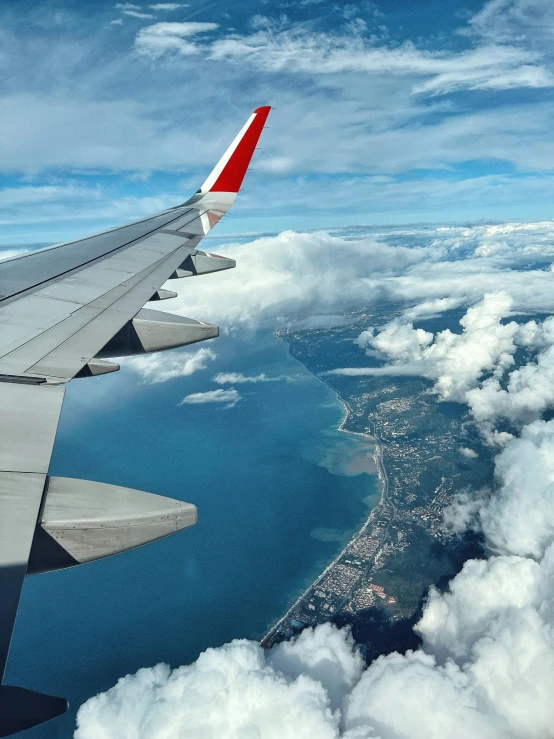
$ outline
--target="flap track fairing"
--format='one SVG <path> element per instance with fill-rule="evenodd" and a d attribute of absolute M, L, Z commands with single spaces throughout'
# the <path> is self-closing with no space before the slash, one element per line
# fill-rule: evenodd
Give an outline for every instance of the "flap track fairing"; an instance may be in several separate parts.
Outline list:
<path fill-rule="evenodd" d="M 27 574 L 36 574 L 70 567 L 103 558 L 138 547 L 197 524 L 197 508 L 192 504 L 166 497 L 119 486 L 71 478 L 49 477 L 43 507 L 33 540 Z"/>
<path fill-rule="evenodd" d="M 120 330 L 104 347 L 96 357 L 122 357 L 166 350 L 191 344 L 217 337 L 219 333 L 219 328 L 211 324 L 180 316 L 144 308 Z"/>

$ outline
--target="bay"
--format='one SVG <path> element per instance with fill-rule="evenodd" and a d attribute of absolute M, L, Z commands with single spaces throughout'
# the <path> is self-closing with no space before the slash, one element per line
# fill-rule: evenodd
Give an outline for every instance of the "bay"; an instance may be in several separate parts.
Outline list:
<path fill-rule="evenodd" d="M 129 367 L 111 376 L 74 381 L 68 387 L 50 473 L 114 483 L 194 502 L 199 508 L 199 523 L 193 529 L 128 553 L 72 569 L 26 579 L 7 672 L 6 682 L 69 698 L 72 707 L 65 717 L 24 733 L 31 739 L 65 739 L 72 734 L 77 707 L 87 698 L 112 686 L 121 676 L 162 661 L 174 667 L 194 661 L 200 652 L 238 638 L 259 639 L 343 546 L 376 501 L 376 478 L 371 472 L 371 445 L 367 439 L 338 431 L 344 412 L 332 391 L 289 355 L 287 345 L 268 332 L 225 336 L 207 345 L 218 355 L 205 370 L 162 383 L 146 384 Z M 232 409 L 219 404 L 181 405 L 184 395 L 217 389 L 213 375 L 230 371 L 280 380 L 233 385 L 242 397 Z"/>

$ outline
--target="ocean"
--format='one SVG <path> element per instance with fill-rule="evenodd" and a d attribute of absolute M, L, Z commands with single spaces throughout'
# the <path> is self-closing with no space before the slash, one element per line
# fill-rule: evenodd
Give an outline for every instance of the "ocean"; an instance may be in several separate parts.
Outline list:
<path fill-rule="evenodd" d="M 371 473 L 372 445 L 367 439 L 337 431 L 345 412 L 332 391 L 289 355 L 287 345 L 270 333 L 244 333 L 205 343 L 218 355 L 204 370 L 162 383 L 148 384 L 129 368 L 108 376 L 75 381 L 69 384 L 51 465 L 52 474 L 120 484 L 192 502 L 199 507 L 199 524 L 190 530 L 116 557 L 55 573 L 28 578 L 24 588 L 6 676 L 6 682 L 69 698 L 71 705 L 68 715 L 21 735 L 32 739 L 67 739 L 73 732 L 76 709 L 89 697 L 112 686 L 121 676 L 163 661 L 174 667 L 194 661 L 200 652 L 237 638 L 259 639 L 335 555 L 364 520 L 377 499 L 377 477 Z M 233 385 L 243 397 L 232 409 L 219 404 L 181 405 L 183 396 L 218 388 L 211 378 L 220 371 L 281 378 L 275 381 Z"/>

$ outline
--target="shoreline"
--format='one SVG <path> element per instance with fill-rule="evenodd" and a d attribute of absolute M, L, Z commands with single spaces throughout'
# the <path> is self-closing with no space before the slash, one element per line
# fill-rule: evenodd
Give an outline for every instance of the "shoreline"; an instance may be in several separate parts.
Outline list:
<path fill-rule="evenodd" d="M 331 390 L 344 410 L 344 417 L 337 430 L 343 433 L 361 436 L 374 442 L 375 446 L 373 457 L 375 463 L 380 495 L 378 502 L 374 505 L 365 521 L 361 527 L 333 559 L 292 604 L 278 621 L 274 623 L 260 641 L 260 645 L 264 648 L 264 644 L 287 619 L 309 592 L 317 586 L 358 538 L 365 533 L 372 521 L 375 511 L 386 505 L 390 505 L 388 498 L 388 480 L 383 460 L 383 449 L 381 440 L 374 434 L 351 431 L 345 428 L 352 412 L 347 402 L 341 397 L 339 393 L 324 380 L 313 373 L 306 367 L 309 372 Z"/>

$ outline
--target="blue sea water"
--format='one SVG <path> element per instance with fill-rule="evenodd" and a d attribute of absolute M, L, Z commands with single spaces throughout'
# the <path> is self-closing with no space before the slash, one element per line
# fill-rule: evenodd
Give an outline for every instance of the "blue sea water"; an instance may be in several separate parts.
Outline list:
<path fill-rule="evenodd" d="M 337 431 L 344 412 L 331 390 L 288 355 L 287 345 L 270 334 L 258 333 L 217 339 L 209 345 L 218 355 L 206 370 L 160 384 L 146 384 L 129 368 L 107 377 L 76 381 L 69 385 L 51 466 L 52 474 L 116 483 L 196 503 L 199 509 L 199 524 L 192 529 L 123 555 L 56 573 L 26 579 L 9 660 L 6 682 L 69 698 L 71 710 L 65 717 L 22 734 L 30 739 L 65 739 L 72 735 L 77 707 L 87 698 L 112 686 L 122 676 L 164 660 L 175 667 L 193 661 L 202 650 L 241 637 L 258 639 L 343 546 L 376 501 L 376 478 L 370 472 L 371 445 L 365 439 Z M 222 370 L 287 378 L 278 381 L 235 386 L 243 398 L 233 409 L 215 405 L 179 405 L 185 394 L 216 389 L 212 376 Z"/>

